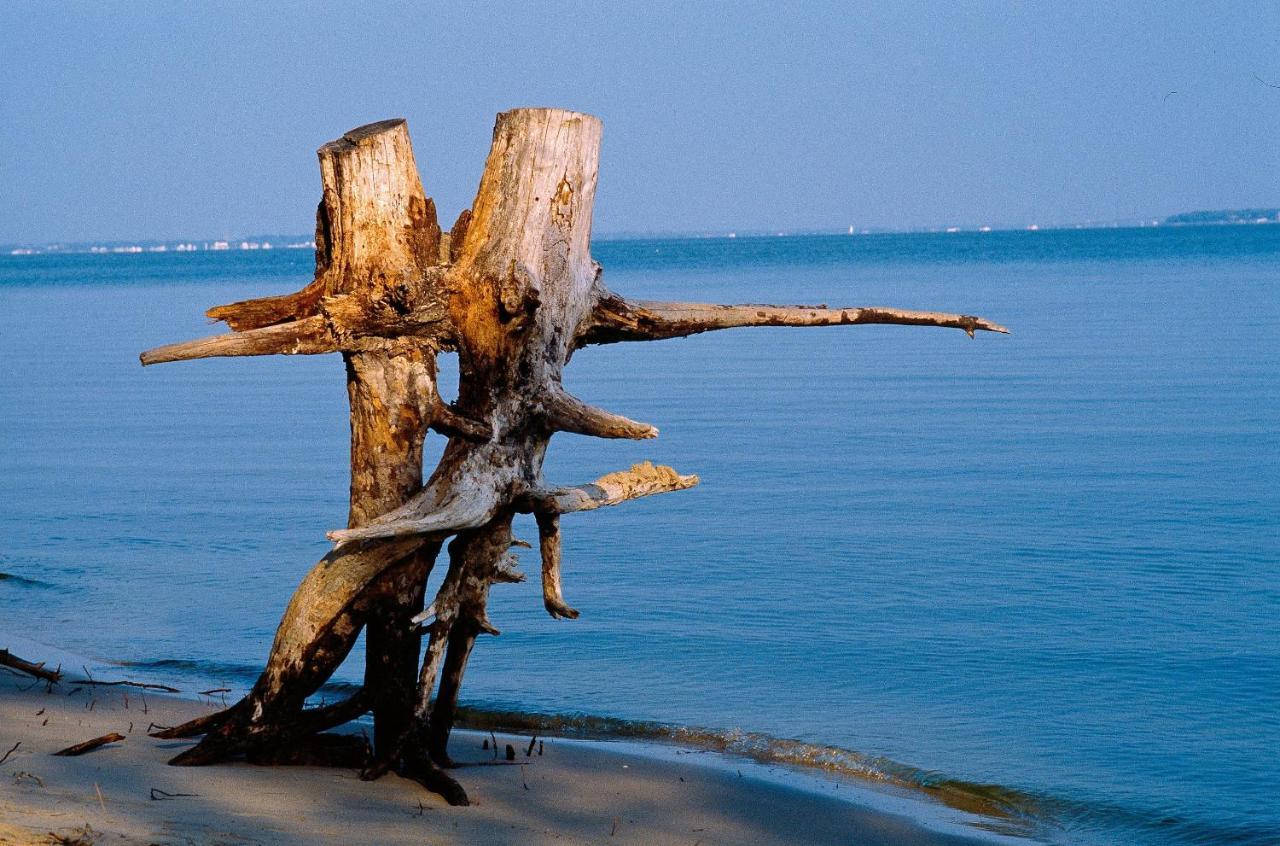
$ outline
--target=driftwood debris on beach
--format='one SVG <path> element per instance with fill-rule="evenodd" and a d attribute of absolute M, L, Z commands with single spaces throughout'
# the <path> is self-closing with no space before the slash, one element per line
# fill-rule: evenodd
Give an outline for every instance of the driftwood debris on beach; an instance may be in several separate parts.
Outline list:
<path fill-rule="evenodd" d="M 77 756 L 82 755 L 106 745 L 126 740 L 125 736 L 116 732 L 112 732 L 68 747 L 53 753 L 56 756 Z"/>
<path fill-rule="evenodd" d="M 305 576 L 283 614 L 264 672 L 246 698 L 225 710 L 158 733 L 157 737 L 204 737 L 171 763 L 196 766 L 239 757 L 262 761 L 316 760 L 332 750 L 335 763 L 351 764 L 360 750 L 314 738 L 326 730 L 372 711 L 374 727 L 367 779 L 392 771 L 417 780 L 455 804 L 467 804 L 466 792 L 450 775 L 447 747 L 466 666 L 478 636 L 499 634 L 486 612 L 491 586 L 524 580 L 513 556 L 512 517 L 532 512 L 538 525 L 544 609 L 555 619 L 579 616 L 564 598 L 561 574 L 561 516 L 694 486 L 698 477 L 645 463 L 573 487 L 550 484 L 542 475 L 543 455 L 557 431 L 631 440 L 657 437 L 656 427 L 587 404 L 565 390 L 562 371 L 575 351 L 587 345 L 675 338 L 729 327 L 900 324 L 1005 332 L 1004 328 L 977 316 L 863 307 L 720 305 L 629 300 L 609 290 L 589 246 L 602 123 L 592 116 L 554 109 L 519 109 L 499 115 L 475 202 L 446 233 L 437 223 L 434 202 L 423 192 L 404 120 L 392 120 L 357 128 L 318 150 L 323 190 L 317 214 L 315 280 L 294 294 L 234 303 L 207 312 L 233 331 L 143 352 L 142 364 L 242 355 L 343 353 L 351 412 L 351 482 L 348 526 L 328 535 L 338 544 Z M 363 687 L 349 699 L 322 707 L 304 706 L 347 656 L 363 628 L 367 654 Z M 447 404 L 436 388 L 436 356 L 444 350 L 458 353 L 460 376 L 457 401 Z M 422 446 L 429 430 L 449 438 L 439 463 L 423 482 Z M 447 540 L 447 572 L 434 599 L 426 604 L 425 585 Z"/>
<path fill-rule="evenodd" d="M 0 666 L 8 667 L 41 680 L 52 683 L 60 680 L 62 676 L 60 668 L 55 670 L 48 670 L 43 662 L 31 662 L 14 655 L 6 649 L 0 649 Z"/>

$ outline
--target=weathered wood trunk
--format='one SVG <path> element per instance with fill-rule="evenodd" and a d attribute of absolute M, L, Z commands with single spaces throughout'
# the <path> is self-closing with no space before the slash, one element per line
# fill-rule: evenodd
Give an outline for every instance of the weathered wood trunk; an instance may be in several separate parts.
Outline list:
<path fill-rule="evenodd" d="M 348 711 L 373 710 L 375 745 L 401 737 L 413 706 L 420 636 L 408 621 L 421 610 L 425 583 L 439 545 L 413 543 L 365 557 L 365 566 L 333 566 L 347 559 L 328 555 L 303 582 L 283 619 L 267 670 L 238 716 L 200 748 L 175 760 L 198 764 L 220 738 L 230 742 L 216 751 L 220 757 L 252 737 L 260 745 L 294 740 L 301 705 L 347 656 L 364 624 L 367 656 L 365 689 Z M 444 298 L 428 273 L 439 263 L 441 235 L 432 202 L 424 196 L 404 122 L 390 121 L 359 129 L 319 149 L 324 194 L 317 212 L 316 280 L 297 294 L 217 307 L 208 313 L 241 330 L 252 330 L 285 322 L 327 317 L 322 310 L 340 303 L 351 317 L 414 305 L 443 309 Z M 440 402 L 435 383 L 435 345 L 430 339 L 376 338 L 344 353 L 351 415 L 351 476 L 348 526 L 356 527 L 406 503 L 422 486 L 422 443 Z"/>
<path fill-rule="evenodd" d="M 422 448 L 432 408 L 421 400 L 434 396 L 434 358 L 419 348 L 411 347 L 402 351 L 346 353 L 346 364 L 351 413 L 351 487 L 348 526 L 361 526 L 383 513 L 401 506 L 422 488 Z M 366 612 L 365 637 L 366 663 L 364 687 L 374 718 L 374 749 L 398 739 L 408 728 L 407 718 L 413 705 L 420 636 L 409 621 L 422 610 L 426 582 L 439 546 L 429 546 L 410 554 L 403 564 L 384 574 Z"/>
<path fill-rule="evenodd" d="M 670 338 L 730 327 L 894 323 L 1004 332 L 1003 328 L 974 316 L 882 308 L 738 306 L 630 301 L 607 290 L 589 248 L 602 125 L 592 116 L 552 109 L 524 109 L 500 114 L 475 202 L 446 234 L 436 224 L 434 205 L 422 191 L 403 121 L 388 121 L 355 130 L 319 150 L 324 191 L 317 217 L 316 280 L 295 294 L 221 306 L 208 312 L 237 331 L 144 352 L 143 364 L 216 356 L 337 352 L 345 355 L 351 408 L 351 505 L 347 528 L 329 533 L 339 545 L 306 575 L 285 611 L 263 674 L 247 698 L 228 710 L 162 733 L 171 737 L 205 735 L 173 763 L 202 764 L 240 755 L 262 761 L 316 760 L 331 751 L 335 761 L 350 763 L 350 745 L 309 740 L 309 736 L 371 710 L 375 717 L 374 757 L 364 769 L 367 778 L 392 770 L 418 780 L 456 805 L 468 802 L 464 790 L 444 772 L 462 679 L 479 634 L 498 634 L 486 611 L 492 585 L 523 580 L 510 551 L 513 514 L 534 513 L 539 531 L 543 605 L 553 619 L 578 617 L 561 592 L 561 515 L 693 486 L 698 478 L 646 463 L 577 487 L 550 487 L 541 477 L 548 440 L 560 430 L 607 438 L 653 438 L 656 428 L 584 404 L 563 386 L 564 369 L 575 349 L 590 344 Z M 368 634 L 364 688 L 347 701 L 308 710 L 304 704 L 347 656 L 362 626 Z M 439 399 L 434 358 L 441 349 L 459 353 L 459 396 L 452 407 Z M 422 443 L 429 428 L 450 437 L 438 465 L 423 485 Z M 433 601 L 423 609 L 425 583 L 443 543 L 449 536 L 449 566 Z"/>
<path fill-rule="evenodd" d="M 414 306 L 443 307 L 444 298 L 428 272 L 439 264 L 441 236 L 433 202 L 424 194 L 404 122 L 392 121 L 359 129 L 319 149 L 324 194 L 317 213 L 317 278 L 301 295 L 298 316 L 315 312 L 325 298 L 352 294 L 357 315 Z M 422 444 L 440 402 L 436 386 L 435 344 L 429 339 L 389 339 L 365 351 L 344 352 L 351 415 L 351 468 L 349 526 L 356 527 L 402 505 L 422 488 Z M 420 635 L 408 621 L 421 611 L 426 582 L 439 546 L 430 544 L 410 553 L 378 576 L 363 598 L 366 657 L 363 703 L 374 713 L 374 748 L 395 742 L 407 729 L 414 698 Z M 352 634 L 341 629 L 341 653 L 350 650 Z M 235 306 L 214 310 L 210 316 L 233 317 Z"/>

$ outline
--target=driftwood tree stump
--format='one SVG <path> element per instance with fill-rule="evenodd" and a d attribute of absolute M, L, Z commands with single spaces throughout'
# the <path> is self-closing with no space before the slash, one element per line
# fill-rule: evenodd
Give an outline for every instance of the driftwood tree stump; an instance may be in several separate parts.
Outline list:
<path fill-rule="evenodd" d="M 197 766 L 241 756 L 260 762 L 351 760 L 350 748 L 320 733 L 370 711 L 374 717 L 373 759 L 364 762 L 367 778 L 393 771 L 418 780 L 454 804 L 467 804 L 465 792 L 448 774 L 447 746 L 463 674 L 477 635 L 498 633 L 485 612 L 491 585 L 523 580 L 511 554 L 514 513 L 534 513 L 539 530 L 544 606 L 552 618 L 577 618 L 561 593 L 560 515 L 694 486 L 698 478 L 646 463 L 577 487 L 550 487 L 541 472 L 546 446 L 556 431 L 634 440 L 657 437 L 656 428 L 585 404 L 563 389 L 562 372 L 574 350 L 589 344 L 666 339 L 729 327 L 907 324 L 1005 332 L 1004 328 L 973 316 L 874 308 L 696 304 L 628 300 L 606 289 L 589 249 L 601 125 L 593 116 L 552 109 L 524 109 L 501 113 L 474 205 L 444 234 L 420 182 L 404 120 L 362 126 L 319 149 L 323 194 L 317 213 L 315 280 L 295 294 L 235 303 L 208 311 L 235 331 L 143 352 L 142 364 L 239 355 L 343 353 L 351 408 L 351 479 L 349 527 L 328 534 L 338 545 L 305 576 L 286 609 L 263 674 L 247 697 L 227 710 L 161 733 L 168 737 L 204 737 L 171 763 Z M 346 657 L 363 627 L 368 632 L 364 688 L 348 700 L 316 709 L 304 705 Z M 437 392 L 435 358 L 440 351 L 457 351 L 460 367 L 459 396 L 447 405 Z M 429 429 L 449 438 L 439 464 L 423 484 L 422 444 Z M 424 609 L 425 584 L 446 539 L 449 568 L 433 601 Z"/>

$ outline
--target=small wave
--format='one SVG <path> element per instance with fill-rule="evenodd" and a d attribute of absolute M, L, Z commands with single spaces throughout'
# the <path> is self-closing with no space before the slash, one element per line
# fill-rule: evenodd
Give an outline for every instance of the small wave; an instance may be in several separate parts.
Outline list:
<path fill-rule="evenodd" d="M 0 583 L 10 586 L 27 589 L 56 589 L 57 586 L 51 583 L 36 579 L 29 578 L 8 573 L 0 572 Z"/>
<path fill-rule="evenodd" d="M 956 810 L 993 819 L 991 829 L 1013 834 L 1028 835 L 1042 816 L 1041 802 L 1035 795 L 996 785 L 974 783 L 949 778 L 885 758 L 836 747 L 774 737 L 761 733 L 732 730 L 725 731 L 578 714 L 541 714 L 463 706 L 458 709 L 458 725 L 472 729 L 538 733 L 587 739 L 624 739 L 668 743 L 746 758 L 761 763 L 814 769 L 920 792 Z"/>
<path fill-rule="evenodd" d="M 457 723 L 464 728 L 599 740 L 631 740 L 661 743 L 727 754 L 765 764 L 810 769 L 907 790 L 978 818 L 974 826 L 1001 835 L 1029 838 L 1048 843 L 1194 844 L 1198 846 L 1272 846 L 1280 842 L 1280 832 L 1269 826 L 1225 824 L 1189 817 L 1174 809 L 1125 806 L 1097 797 L 1052 796 L 1006 786 L 963 780 L 889 759 L 842 748 L 738 730 L 716 730 L 581 714 L 532 713 L 464 705 L 458 709 Z"/>
<path fill-rule="evenodd" d="M 200 680 L 225 681 L 234 681 L 251 685 L 262 671 L 262 665 L 254 665 L 191 659 L 158 659 L 143 661 L 115 661 L 109 662 L 116 666 L 140 669 L 146 671 L 165 671 L 194 677 Z"/>
<path fill-rule="evenodd" d="M 228 695 L 242 695 L 248 692 L 263 671 L 263 664 L 247 664 L 194 659 L 171 659 L 120 661 L 108 662 L 115 666 L 136 669 L 148 673 L 176 674 L 195 681 L 199 684 L 229 684 L 233 686 Z M 363 687 L 357 683 L 329 680 L 308 701 L 308 706 L 351 696 Z"/>

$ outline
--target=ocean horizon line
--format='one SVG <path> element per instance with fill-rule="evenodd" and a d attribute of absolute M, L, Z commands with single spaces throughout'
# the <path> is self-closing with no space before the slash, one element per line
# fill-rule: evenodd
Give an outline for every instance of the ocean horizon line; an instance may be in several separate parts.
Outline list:
<path fill-rule="evenodd" d="M 1010 224 L 957 224 L 904 227 L 871 226 L 695 229 L 691 230 L 608 230 L 592 236 L 594 242 L 661 240 L 704 240 L 751 238 L 898 235 L 967 234 L 1080 231 L 1234 226 L 1280 224 L 1280 208 L 1255 209 L 1214 212 L 1186 212 L 1169 215 L 1099 221 Z M 201 252 L 315 248 L 314 236 L 303 233 L 270 233 L 216 237 L 141 238 L 22 241 L 0 242 L 0 255 L 85 254 L 132 254 L 154 252 Z M 1241 216 L 1241 212 L 1257 212 L 1257 215 Z M 1204 215 L 1221 215 L 1211 219 Z"/>

